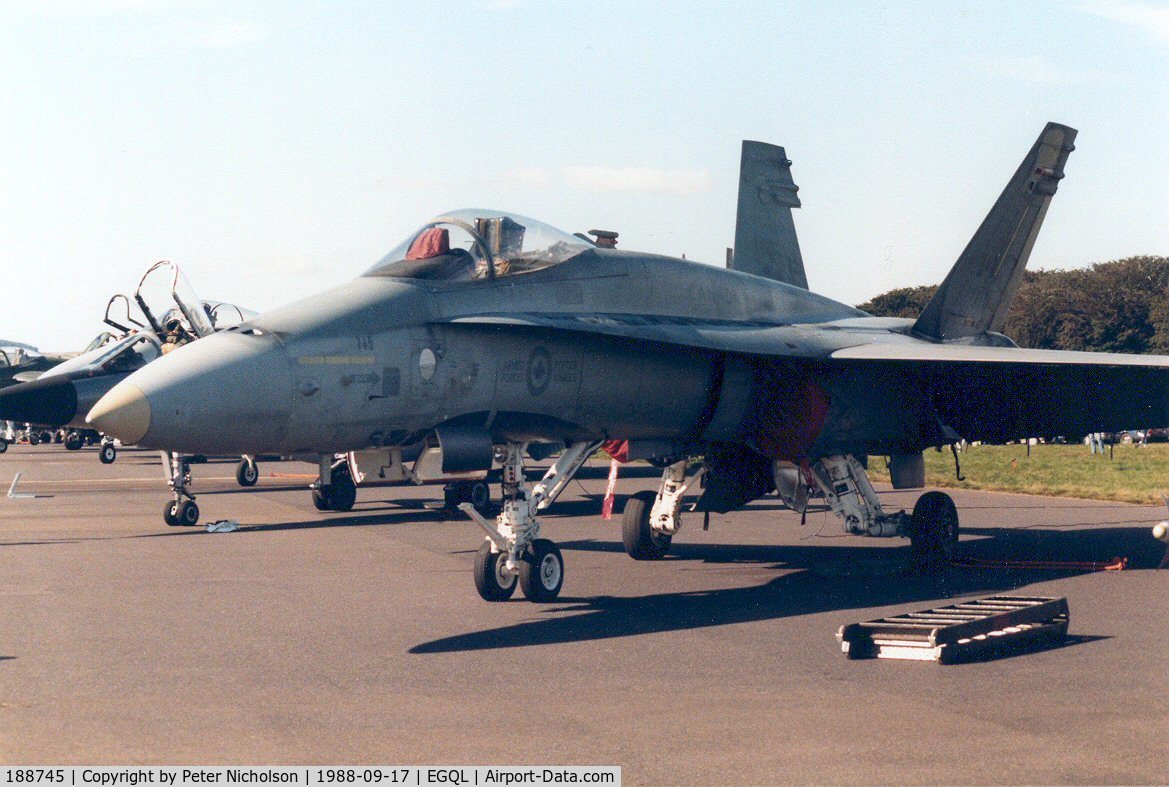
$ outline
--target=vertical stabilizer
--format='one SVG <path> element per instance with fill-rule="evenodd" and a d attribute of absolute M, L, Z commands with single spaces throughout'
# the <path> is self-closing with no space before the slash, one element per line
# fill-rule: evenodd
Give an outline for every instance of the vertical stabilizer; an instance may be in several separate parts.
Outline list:
<path fill-rule="evenodd" d="M 807 289 L 807 282 L 791 210 L 801 206 L 791 174 L 791 163 L 782 147 L 754 141 L 743 141 L 733 263 L 734 269 L 768 278 Z"/>
<path fill-rule="evenodd" d="M 1049 122 L 912 329 L 919 336 L 940 341 L 952 341 L 1000 330 L 1014 296 L 1021 282 L 1024 269 L 1051 200 L 1064 173 L 1064 168 L 1077 133 L 1075 129 Z"/>

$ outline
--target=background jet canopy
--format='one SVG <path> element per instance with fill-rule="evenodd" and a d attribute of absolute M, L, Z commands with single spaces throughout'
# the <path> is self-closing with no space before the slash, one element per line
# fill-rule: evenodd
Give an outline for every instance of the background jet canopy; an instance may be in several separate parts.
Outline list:
<path fill-rule="evenodd" d="M 387 254 L 364 275 L 452 281 L 493 278 L 539 270 L 565 261 L 592 247 L 588 241 L 527 217 L 490 210 L 466 209 L 445 214 L 427 223 Z"/>

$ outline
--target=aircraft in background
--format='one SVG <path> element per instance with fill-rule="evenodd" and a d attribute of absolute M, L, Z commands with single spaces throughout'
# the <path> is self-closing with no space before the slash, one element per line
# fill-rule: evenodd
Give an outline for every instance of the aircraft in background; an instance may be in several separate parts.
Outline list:
<path fill-rule="evenodd" d="M 0 418 L 31 425 L 30 442 L 43 428 L 45 435 L 63 427 L 69 428 L 64 440 L 66 449 L 77 450 L 86 442 L 96 442 L 96 436 L 85 422 L 85 415 L 96 401 L 129 373 L 162 356 L 166 348 L 254 318 L 256 313 L 224 302 L 199 300 L 177 266 L 165 260 L 152 265 L 140 280 L 132 299 L 119 293 L 108 301 L 103 322 L 117 333 L 103 332 L 83 350 L 37 373 L 36 377 L 0 390 Z M 113 439 L 101 441 L 100 460 L 108 464 L 117 458 Z"/>
<path fill-rule="evenodd" d="M 75 353 L 41 353 L 34 345 L 7 340 L 0 339 L 0 389 L 36 379 L 45 371 L 77 354 Z M 6 451 L 9 444 L 17 439 L 16 422 L 0 417 L 0 453 Z M 29 432 L 30 440 L 40 441 L 40 433 Z"/>
<path fill-rule="evenodd" d="M 462 506 L 488 534 L 475 560 L 474 580 L 481 597 L 494 602 L 510 597 L 517 585 L 534 601 L 554 600 L 563 585 L 564 564 L 556 544 L 541 537 L 537 511 L 603 440 L 628 440 L 628 458 L 645 458 L 665 468 L 659 492 L 638 493 L 625 504 L 621 535 L 634 559 L 660 559 L 680 528 L 683 496 L 703 473 L 706 485 L 692 510 L 728 512 L 776 489 L 790 506 L 801 511 L 811 490 L 819 490 L 850 534 L 909 538 L 914 561 L 927 568 L 947 561 L 959 538 L 958 514 L 950 497 L 934 490 L 921 495 L 912 513 L 884 511 L 861 462 L 868 455 L 888 455 L 895 488 L 924 487 L 923 449 L 968 440 L 996 442 L 1042 434 L 1082 434 L 1143 424 L 1168 425 L 1169 357 L 1020 349 L 999 331 L 1076 137 L 1074 128 L 1047 125 L 918 320 L 879 318 L 809 292 L 789 210 L 800 205 L 783 148 L 745 142 L 733 271 L 661 256 L 604 248 L 526 217 L 487 210 L 451 212 L 424 225 L 358 279 L 189 345 L 131 374 L 95 404 L 88 422 L 124 441 L 188 452 L 318 454 L 320 496 L 352 484 L 333 457 L 351 451 L 391 465 L 403 449 L 429 439 L 441 448 L 444 472 L 483 470 L 501 458 L 503 508 L 494 522 Z M 531 487 L 523 475 L 523 448 L 534 441 L 553 441 L 564 448 L 543 479 Z"/>

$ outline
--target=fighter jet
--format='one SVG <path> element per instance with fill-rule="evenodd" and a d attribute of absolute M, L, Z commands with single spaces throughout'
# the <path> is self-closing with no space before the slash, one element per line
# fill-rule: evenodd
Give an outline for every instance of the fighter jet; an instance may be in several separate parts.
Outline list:
<path fill-rule="evenodd" d="M 1046 434 L 1080 434 L 1140 424 L 1169 424 L 1169 357 L 1024 350 L 999 332 L 1077 134 L 1073 128 L 1048 124 L 918 320 L 877 318 L 809 291 L 789 211 L 800 204 L 783 148 L 745 143 L 734 270 L 662 256 L 605 248 L 527 217 L 478 208 L 448 213 L 423 225 L 356 280 L 186 346 L 125 378 L 93 407 L 88 422 L 124 441 L 192 453 L 320 454 L 320 496 L 345 495 L 353 482 L 332 457 L 351 450 L 386 457 L 429 438 L 442 448 L 443 471 L 483 470 L 497 453 L 502 465 L 502 511 L 493 522 L 465 509 L 487 532 L 473 567 L 476 589 L 489 602 L 508 599 L 518 585 L 530 601 L 552 601 L 563 587 L 564 563 L 556 544 L 542 537 L 537 512 L 602 440 L 627 440 L 629 458 L 643 457 L 665 468 L 659 492 L 634 495 L 625 505 L 621 533 L 628 554 L 640 560 L 662 558 L 680 527 L 683 496 L 702 472 L 707 483 L 693 510 L 729 512 L 777 488 L 792 507 L 801 508 L 811 488 L 821 491 L 849 534 L 909 537 L 914 558 L 925 565 L 947 559 L 957 543 L 959 524 L 953 500 L 939 491 L 923 494 L 911 514 L 884 511 L 863 468 L 866 455 L 888 455 L 895 487 L 924 486 L 923 450 L 964 439 L 994 442 Z M 524 476 L 523 448 L 534 440 L 565 446 L 544 478 L 532 487 Z"/>
<path fill-rule="evenodd" d="M 0 339 L 0 388 L 35 379 L 44 371 L 76 355 L 76 353 L 42 353 L 34 345 L 7 340 Z"/>
<path fill-rule="evenodd" d="M 35 377 L 0 391 L 0 418 L 47 427 L 73 427 L 65 439 L 66 449 L 75 450 L 81 447 L 86 426 L 85 417 L 96 401 L 131 372 L 160 357 L 170 344 L 188 340 L 246 321 L 257 314 L 221 301 L 199 301 L 179 268 L 167 260 L 151 265 L 140 281 L 132 299 L 118 293 L 108 301 L 103 322 L 118 333 L 103 332 L 80 353 L 47 368 Z M 100 455 L 104 463 L 111 463 L 116 456 L 112 441 L 104 441 Z"/>

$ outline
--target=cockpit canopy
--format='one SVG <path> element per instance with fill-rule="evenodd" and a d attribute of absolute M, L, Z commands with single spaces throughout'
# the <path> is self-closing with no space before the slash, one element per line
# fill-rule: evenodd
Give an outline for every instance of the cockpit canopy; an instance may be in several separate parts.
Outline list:
<path fill-rule="evenodd" d="M 364 275 L 417 279 L 454 281 L 496 278 L 534 271 L 564 262 L 593 247 L 590 242 L 527 217 L 490 210 L 466 209 L 445 214 L 425 224 L 379 261 Z"/>

